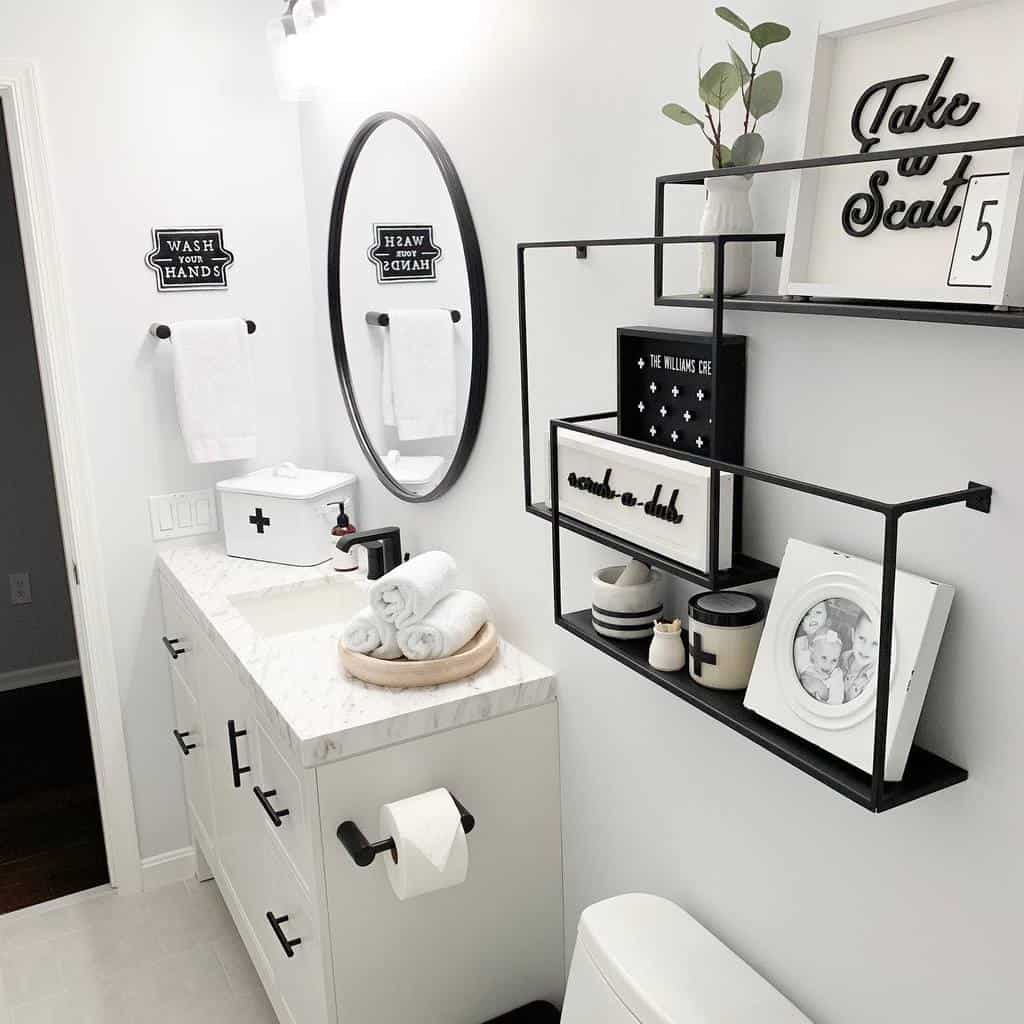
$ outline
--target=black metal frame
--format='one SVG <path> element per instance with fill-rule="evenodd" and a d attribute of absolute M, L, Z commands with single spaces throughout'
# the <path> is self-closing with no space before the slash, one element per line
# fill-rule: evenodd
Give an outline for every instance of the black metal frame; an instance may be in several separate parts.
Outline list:
<path fill-rule="evenodd" d="M 344 401 L 361 449 L 380 480 L 391 493 L 405 501 L 416 503 L 434 500 L 448 491 L 458 479 L 470 457 L 479 429 L 484 406 L 489 354 L 489 333 L 486 289 L 481 252 L 469 204 L 455 166 L 440 140 L 424 122 L 414 116 L 391 111 L 382 111 L 366 119 L 353 136 L 340 169 L 333 200 L 329 228 L 327 262 L 329 313 L 335 360 Z M 419 494 L 402 487 L 390 474 L 376 450 L 361 417 L 352 382 L 343 327 L 340 270 L 340 255 L 345 203 L 359 156 L 375 130 L 383 124 L 394 120 L 403 123 L 418 135 L 431 154 L 442 176 L 456 215 L 469 283 L 472 353 L 469 390 L 462 432 L 451 462 L 444 476 L 430 492 Z"/>
<path fill-rule="evenodd" d="M 550 511 L 532 502 L 525 253 L 530 248 L 574 248 L 579 259 L 592 246 L 654 245 L 656 254 L 666 244 L 710 243 L 715 248 L 712 347 L 713 366 L 718 366 L 719 346 L 723 336 L 725 245 L 735 242 L 774 242 L 779 255 L 784 241 L 781 235 L 722 235 L 706 236 L 656 236 L 640 238 L 519 243 L 518 252 L 521 382 L 525 501 L 527 512 L 550 519 L 552 543 L 552 589 L 556 624 L 631 667 L 870 810 L 879 812 L 967 779 L 967 771 L 916 747 L 902 784 L 887 783 L 884 778 L 892 656 L 899 520 L 908 513 L 962 503 L 974 511 L 990 512 L 992 487 L 970 481 L 965 489 L 899 502 L 884 501 L 718 460 L 717 434 L 712 437 L 710 456 L 699 456 L 599 430 L 586 424 L 617 417 L 617 410 L 551 420 L 549 428 Z M 561 530 L 568 529 L 713 590 L 724 589 L 776 575 L 776 568 L 760 562 L 749 572 L 719 570 L 720 474 L 724 472 L 880 514 L 884 521 L 878 675 L 871 779 L 803 740 L 760 720 L 733 698 L 714 697 L 690 680 L 685 672 L 667 674 L 651 669 L 633 644 L 605 639 L 585 625 L 588 614 L 563 612 L 561 577 Z M 683 566 L 652 551 L 559 513 L 558 431 L 562 430 L 614 440 L 624 446 L 664 455 L 710 469 L 710 486 L 707 573 Z M 711 388 L 712 419 L 719 419 L 719 394 L 713 374 Z"/>
<path fill-rule="evenodd" d="M 725 308 L 741 310 L 948 323 L 1017 328 L 1024 328 L 1024 311 L 1014 311 L 971 304 L 903 302 L 885 300 L 825 299 L 802 297 L 798 299 L 775 295 L 748 296 L 724 299 Z M 911 158 L 1024 147 L 1024 135 L 961 142 L 776 162 L 749 167 L 731 167 L 659 176 L 656 180 L 655 197 L 655 235 L 662 235 L 664 231 L 666 186 L 675 184 L 703 185 L 707 178 L 742 176 L 868 163 L 893 161 Z M 713 308 L 722 300 L 721 295 L 710 298 L 693 295 L 664 295 L 663 251 L 659 246 L 654 250 L 654 304 L 663 306 Z"/>

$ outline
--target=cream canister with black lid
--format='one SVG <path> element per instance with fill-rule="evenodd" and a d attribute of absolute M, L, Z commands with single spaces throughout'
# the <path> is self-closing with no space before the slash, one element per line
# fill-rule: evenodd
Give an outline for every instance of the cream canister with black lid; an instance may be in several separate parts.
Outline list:
<path fill-rule="evenodd" d="M 729 690 L 743 690 L 748 684 L 764 624 L 765 602 L 759 597 L 742 591 L 701 592 L 690 598 L 688 605 L 688 649 L 690 676 L 696 682 L 710 688 Z"/>

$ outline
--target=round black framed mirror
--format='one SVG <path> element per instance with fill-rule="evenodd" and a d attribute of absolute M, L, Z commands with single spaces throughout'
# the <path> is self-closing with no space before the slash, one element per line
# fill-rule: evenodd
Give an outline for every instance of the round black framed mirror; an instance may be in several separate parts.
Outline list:
<path fill-rule="evenodd" d="M 488 314 L 482 259 L 469 205 L 454 165 L 437 136 L 424 122 L 408 114 L 386 111 L 367 118 L 351 140 L 339 173 L 332 206 L 328 243 L 328 302 L 334 352 L 343 398 L 359 444 L 381 482 L 398 497 L 411 503 L 432 500 L 449 491 L 464 469 L 476 439 L 483 410 L 488 364 Z"/>

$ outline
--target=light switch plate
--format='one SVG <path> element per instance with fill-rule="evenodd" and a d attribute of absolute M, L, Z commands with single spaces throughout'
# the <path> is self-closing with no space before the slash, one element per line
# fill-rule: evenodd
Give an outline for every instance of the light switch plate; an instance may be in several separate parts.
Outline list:
<path fill-rule="evenodd" d="M 215 497 L 212 489 L 183 492 L 149 497 L 152 535 L 156 541 L 218 532 L 218 521 Z"/>

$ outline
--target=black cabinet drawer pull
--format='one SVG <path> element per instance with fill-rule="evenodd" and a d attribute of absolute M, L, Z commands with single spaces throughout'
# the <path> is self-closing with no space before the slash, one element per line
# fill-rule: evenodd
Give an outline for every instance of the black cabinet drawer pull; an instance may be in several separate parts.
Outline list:
<path fill-rule="evenodd" d="M 177 660 L 177 658 L 187 652 L 185 648 L 179 648 L 175 646 L 181 642 L 179 638 L 169 638 L 163 635 L 162 642 L 173 660 Z"/>
<path fill-rule="evenodd" d="M 258 786 L 255 786 L 253 791 L 268 816 L 275 827 L 281 827 L 283 818 L 291 812 L 287 809 L 275 810 L 269 799 L 277 795 L 276 789 L 265 791 Z"/>
<path fill-rule="evenodd" d="M 228 720 L 227 725 L 232 775 L 234 788 L 241 788 L 241 775 L 251 771 L 251 766 L 240 766 L 236 739 L 247 735 L 247 729 L 236 729 L 234 720 Z"/>
<path fill-rule="evenodd" d="M 271 926 L 287 957 L 290 958 L 294 957 L 294 947 L 300 945 L 302 941 L 301 939 L 288 939 L 279 925 L 288 922 L 289 918 L 288 915 L 277 917 L 271 912 L 267 911 L 266 917 Z"/>
<path fill-rule="evenodd" d="M 183 754 L 187 757 L 190 751 L 196 748 L 197 744 L 193 743 L 186 743 L 185 738 L 191 735 L 189 731 L 180 731 L 174 728 L 173 734 Z"/>

